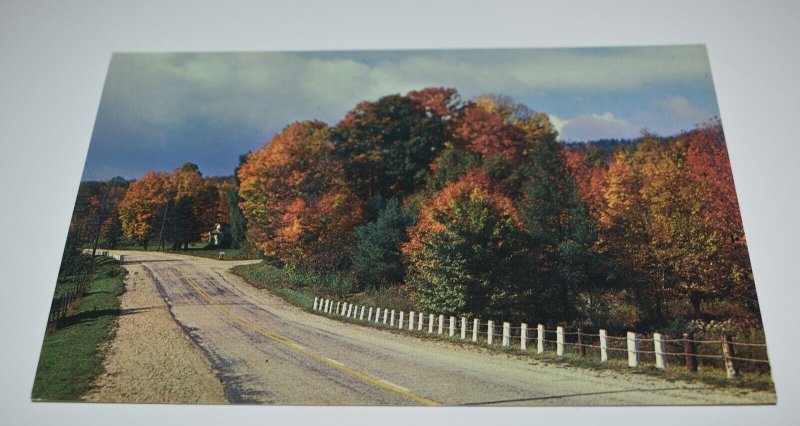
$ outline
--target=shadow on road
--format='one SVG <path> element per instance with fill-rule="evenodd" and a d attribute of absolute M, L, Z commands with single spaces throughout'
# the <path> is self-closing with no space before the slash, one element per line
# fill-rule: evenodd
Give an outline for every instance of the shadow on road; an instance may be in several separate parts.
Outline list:
<path fill-rule="evenodd" d="M 62 319 L 60 324 L 59 329 L 63 329 L 68 327 L 108 316 L 118 316 L 131 315 L 155 309 L 166 309 L 166 307 L 160 306 L 155 306 L 153 307 L 148 307 L 125 309 L 109 309 L 95 310 L 83 312 L 66 317 Z"/>
<path fill-rule="evenodd" d="M 691 390 L 693 391 L 707 389 L 704 387 L 672 387 L 668 388 L 644 389 L 636 389 L 612 391 L 594 392 L 580 393 L 560 395 L 546 396 L 526 398 L 488 401 L 466 403 L 458 405 L 467 406 L 475 406 L 501 404 L 520 402 L 527 402 L 566 398 L 614 394 L 622 393 L 643 392 L 654 392 L 678 390 L 684 391 Z"/>

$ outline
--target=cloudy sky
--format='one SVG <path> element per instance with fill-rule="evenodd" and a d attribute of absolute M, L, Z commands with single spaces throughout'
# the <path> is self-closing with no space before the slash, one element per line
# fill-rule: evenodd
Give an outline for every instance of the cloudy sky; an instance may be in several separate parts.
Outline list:
<path fill-rule="evenodd" d="M 171 170 L 188 161 L 196 163 L 205 175 L 231 175 L 240 155 L 258 148 L 286 125 L 297 120 L 318 119 L 334 126 L 358 101 L 434 86 L 455 87 L 465 100 L 487 93 L 508 95 L 536 110 L 549 114 L 564 141 L 635 137 L 644 129 L 664 136 L 678 133 L 719 114 L 705 47 L 697 46 L 635 48 L 412 51 L 308 52 L 296 53 L 125 53 L 113 55 L 106 81 L 82 179 L 105 179 L 115 176 L 136 178 L 150 170 Z"/>

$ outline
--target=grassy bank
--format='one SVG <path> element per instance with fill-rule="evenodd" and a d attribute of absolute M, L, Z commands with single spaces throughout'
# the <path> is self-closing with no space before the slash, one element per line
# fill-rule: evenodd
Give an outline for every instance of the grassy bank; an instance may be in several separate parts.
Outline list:
<path fill-rule="evenodd" d="M 359 305 L 389 307 L 404 311 L 414 310 L 406 294 L 396 291 L 383 291 L 352 293 L 345 278 L 328 274 L 304 272 L 282 268 L 263 262 L 258 264 L 237 266 L 231 270 L 255 287 L 266 289 L 283 298 L 290 303 L 307 310 L 312 310 L 314 296 L 334 299 Z M 726 380 L 724 369 L 711 366 L 702 366 L 697 373 L 687 373 L 682 365 L 671 364 L 669 369 L 663 371 L 644 364 L 649 361 L 642 359 L 643 365 L 636 369 L 627 368 L 627 360 L 613 358 L 606 362 L 599 362 L 599 353 L 583 357 L 571 349 L 567 350 L 563 357 L 555 357 L 555 348 L 548 346 L 545 353 L 540 355 L 534 353 L 535 347 L 525 352 L 515 349 L 502 348 L 497 344 L 488 347 L 485 342 L 473 343 L 469 338 L 465 341 L 445 335 L 429 334 L 425 331 L 411 332 L 389 329 L 389 331 L 406 334 L 411 334 L 421 338 L 448 342 L 459 346 L 480 348 L 484 350 L 555 364 L 561 364 L 598 370 L 613 370 L 627 374 L 645 374 L 660 377 L 669 381 L 678 381 L 694 382 L 723 387 L 731 387 L 752 390 L 775 390 L 769 373 L 742 373 L 738 380 Z M 386 328 L 383 324 L 368 323 L 337 317 L 341 321 L 357 323 L 363 325 Z M 326 284 L 326 279 L 331 281 Z"/>
<path fill-rule="evenodd" d="M 119 297 L 124 291 L 124 271 L 115 260 L 100 257 L 98 261 L 96 270 L 89 285 L 87 293 L 76 304 L 69 316 L 64 319 L 60 328 L 44 338 L 32 393 L 33 400 L 75 400 L 88 390 L 91 382 L 101 370 L 104 345 L 108 343 L 113 335 L 115 320 L 119 312 Z"/>
<path fill-rule="evenodd" d="M 295 270 L 276 266 L 267 262 L 262 262 L 257 264 L 235 266 L 232 271 L 243 278 L 255 287 L 267 289 L 297 306 L 309 310 L 313 307 L 314 297 L 334 298 L 343 301 L 360 305 L 377 306 L 390 306 L 396 309 L 408 311 L 414 309 L 413 305 L 405 291 L 396 288 L 384 290 L 362 291 L 354 291 L 354 282 L 348 275 L 342 274 Z"/>

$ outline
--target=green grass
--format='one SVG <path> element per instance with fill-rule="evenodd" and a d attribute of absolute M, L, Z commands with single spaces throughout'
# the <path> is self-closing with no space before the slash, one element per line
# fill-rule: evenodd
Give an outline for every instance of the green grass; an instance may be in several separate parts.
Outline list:
<path fill-rule="evenodd" d="M 258 264 L 248 265 L 242 265 L 232 268 L 232 272 L 244 278 L 247 282 L 255 287 L 269 290 L 292 304 L 307 310 L 311 310 L 313 306 L 314 295 L 311 290 L 302 286 L 290 286 L 289 282 L 293 278 L 285 270 L 263 262 Z"/>
<path fill-rule="evenodd" d="M 65 319 L 61 328 L 46 336 L 43 343 L 32 393 L 32 400 L 75 400 L 88 390 L 91 382 L 101 371 L 103 358 L 103 347 L 113 336 L 115 320 L 119 312 L 119 297 L 124 291 L 124 271 L 116 261 L 106 258 L 101 259 L 86 294 L 77 304 L 70 315 Z"/>

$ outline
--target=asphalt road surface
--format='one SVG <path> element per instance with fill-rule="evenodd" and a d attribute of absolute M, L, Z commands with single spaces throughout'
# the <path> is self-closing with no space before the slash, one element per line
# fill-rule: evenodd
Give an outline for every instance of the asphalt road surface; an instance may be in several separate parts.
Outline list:
<path fill-rule="evenodd" d="M 671 382 L 652 376 L 607 370 L 599 371 L 540 362 L 533 359 L 491 352 L 340 321 L 300 310 L 267 291 L 254 288 L 227 270 L 231 267 L 245 262 L 227 262 L 188 256 L 151 252 L 125 251 L 126 264 L 140 266 L 145 278 L 165 301 L 170 313 L 163 321 L 174 321 L 208 362 L 223 386 L 225 398 L 231 403 L 302 405 L 649 405 L 690 404 L 746 404 L 773 403 L 776 395 L 772 392 L 720 389 L 696 383 Z M 149 344 L 160 345 L 156 338 Z"/>

